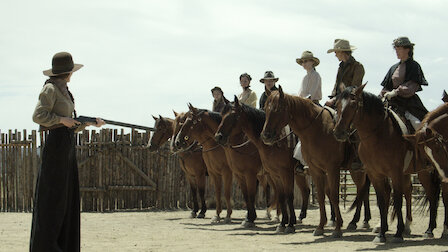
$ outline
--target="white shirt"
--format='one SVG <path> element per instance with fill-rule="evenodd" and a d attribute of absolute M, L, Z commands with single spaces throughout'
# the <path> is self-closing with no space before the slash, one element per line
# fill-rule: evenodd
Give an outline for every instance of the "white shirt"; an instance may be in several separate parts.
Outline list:
<path fill-rule="evenodd" d="M 322 99 L 321 82 L 321 78 L 318 72 L 317 72 L 313 69 L 303 77 L 302 85 L 299 91 L 299 96 L 303 98 L 307 98 L 311 95 L 311 100 L 318 100 L 318 101 Z"/>

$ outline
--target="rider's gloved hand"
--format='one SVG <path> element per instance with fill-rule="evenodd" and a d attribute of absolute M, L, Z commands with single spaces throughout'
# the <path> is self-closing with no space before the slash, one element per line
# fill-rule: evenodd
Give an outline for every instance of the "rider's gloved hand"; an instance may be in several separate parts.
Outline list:
<path fill-rule="evenodd" d="M 388 92 L 384 94 L 384 99 L 389 100 L 390 100 L 394 97 L 398 95 L 398 93 L 396 89 L 393 90 Z"/>

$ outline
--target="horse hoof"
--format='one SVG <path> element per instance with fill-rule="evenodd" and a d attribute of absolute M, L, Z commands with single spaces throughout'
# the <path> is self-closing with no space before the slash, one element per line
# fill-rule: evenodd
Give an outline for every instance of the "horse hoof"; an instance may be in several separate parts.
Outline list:
<path fill-rule="evenodd" d="M 190 218 L 196 218 L 197 215 L 196 212 L 191 212 L 190 214 Z"/>
<path fill-rule="evenodd" d="M 405 227 L 404 231 L 403 232 L 404 235 L 411 235 L 411 231 L 410 227 Z"/>
<path fill-rule="evenodd" d="M 271 220 L 273 221 L 271 222 L 276 223 L 280 223 L 280 220 L 278 216 L 277 216 Z"/>
<path fill-rule="evenodd" d="M 342 238 L 342 231 L 340 230 L 336 231 L 338 230 L 334 230 L 332 234 L 332 238 Z"/>
<path fill-rule="evenodd" d="M 429 238 L 430 239 L 434 238 L 434 236 L 433 232 L 427 231 L 426 233 L 425 231 L 424 238 Z"/>
<path fill-rule="evenodd" d="M 394 238 L 390 241 L 393 243 L 403 243 L 404 241 L 403 237 L 392 237 Z"/>
<path fill-rule="evenodd" d="M 225 225 L 226 224 L 230 224 L 231 222 L 231 218 L 230 217 L 226 217 L 224 220 Z"/>
<path fill-rule="evenodd" d="M 286 229 L 286 227 L 282 226 L 277 226 L 275 233 L 280 234 L 280 233 L 284 233 Z"/>
<path fill-rule="evenodd" d="M 370 227 L 369 223 L 367 222 L 363 222 L 362 226 L 361 227 L 365 229 L 369 229 Z"/>
<path fill-rule="evenodd" d="M 220 221 L 221 220 L 219 216 L 214 216 L 211 221 L 212 224 L 218 224 Z"/>
<path fill-rule="evenodd" d="M 373 228 L 372 232 L 375 233 L 379 233 L 381 231 L 381 227 L 379 226 L 377 226 Z"/>
<path fill-rule="evenodd" d="M 254 222 L 250 222 L 250 221 L 245 220 L 241 223 L 241 227 L 244 228 L 253 228 L 255 227 L 255 223 Z"/>
<path fill-rule="evenodd" d="M 286 228 L 284 232 L 288 234 L 296 233 L 295 232 L 295 227 L 293 226 L 290 226 L 286 227 Z"/>
<path fill-rule="evenodd" d="M 204 219 L 205 217 L 205 213 L 199 213 L 196 218 L 200 219 Z"/>
<path fill-rule="evenodd" d="M 302 218 L 299 217 L 296 222 L 296 224 L 302 224 L 303 223 Z"/>
<path fill-rule="evenodd" d="M 324 230 L 319 228 L 316 228 L 314 232 L 313 231 L 313 236 L 323 236 L 324 232 Z"/>
<path fill-rule="evenodd" d="M 331 220 L 330 220 L 327 225 L 327 226 L 331 227 L 335 227 L 336 226 L 336 222 Z"/>
<path fill-rule="evenodd" d="M 347 230 L 356 230 L 357 228 L 357 227 L 356 223 L 349 223 L 348 227 L 347 225 Z"/>
<path fill-rule="evenodd" d="M 383 236 L 376 236 L 373 241 L 373 243 L 386 243 L 386 238 Z"/>

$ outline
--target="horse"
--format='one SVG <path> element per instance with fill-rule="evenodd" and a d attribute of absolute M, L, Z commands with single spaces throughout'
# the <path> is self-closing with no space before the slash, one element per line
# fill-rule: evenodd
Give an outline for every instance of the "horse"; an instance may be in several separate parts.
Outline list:
<path fill-rule="evenodd" d="M 201 148 L 195 143 L 191 143 L 191 147 L 184 151 L 178 151 L 177 153 L 181 169 L 185 172 L 188 183 L 189 182 L 191 190 L 193 205 L 193 209 L 190 215 L 191 218 L 205 218 L 205 214 L 207 210 L 205 199 L 206 175 L 206 166 L 202 156 Z M 154 152 L 156 151 L 169 140 L 173 133 L 174 127 L 174 120 L 172 119 L 159 116 L 159 118 L 153 116 L 155 123 L 155 130 L 147 146 L 150 152 Z M 198 215 L 199 207 L 197 193 L 201 201 L 201 210 Z"/>
<path fill-rule="evenodd" d="M 285 229 L 294 229 L 295 219 L 294 214 L 288 219 L 289 213 L 294 213 L 293 199 L 294 193 L 294 178 L 302 194 L 302 208 L 298 220 L 299 224 L 305 218 L 308 206 L 310 190 L 305 176 L 301 175 L 294 175 L 294 167 L 296 162 L 293 156 L 292 149 L 288 145 L 285 139 L 274 145 L 268 145 L 264 144 L 260 137 L 260 134 L 265 121 L 265 113 L 262 111 L 243 104 L 240 105 L 238 98 L 234 96 L 234 105 L 227 104 L 222 112 L 223 118 L 216 132 L 215 137 L 218 142 L 224 145 L 234 145 L 230 140 L 244 133 L 255 146 L 258 150 L 263 166 L 266 170 L 272 179 L 276 189 L 277 197 L 282 213 L 282 220 L 280 224 L 277 228 L 277 232 L 292 232 Z M 284 227 L 288 222 L 288 228 Z M 290 209 L 285 209 L 287 205 Z"/>
<path fill-rule="evenodd" d="M 433 190 L 437 190 L 431 195 L 439 195 L 440 186 L 441 185 L 443 201 L 445 208 L 445 212 L 444 229 L 442 234 L 442 238 L 447 239 L 448 235 L 448 180 L 447 176 L 448 172 L 448 140 L 448 103 L 445 103 L 429 113 L 425 116 L 421 124 L 421 127 L 412 135 L 405 135 L 404 137 L 413 147 L 416 158 L 426 163 L 429 162 L 436 168 L 436 171 L 442 179 L 443 184 L 439 179 L 437 180 L 433 179 L 430 183 L 435 186 L 430 188 Z M 436 226 L 435 218 L 436 220 L 438 197 L 433 204 L 430 200 L 430 225 L 432 229 L 426 231 L 427 237 L 433 237 L 432 231 Z"/>
<path fill-rule="evenodd" d="M 186 139 L 187 141 L 190 135 L 196 139 L 202 144 L 209 142 L 215 146 L 209 148 L 219 148 L 223 150 L 231 171 L 237 180 L 240 186 L 246 203 L 247 211 L 247 218 L 240 224 L 247 229 L 255 226 L 256 213 L 255 208 L 255 198 L 257 190 L 257 175 L 261 169 L 261 162 L 260 157 L 256 148 L 252 143 L 247 144 L 238 148 L 227 147 L 223 147 L 214 141 L 214 136 L 219 124 L 221 121 L 221 114 L 205 110 L 199 110 L 189 104 L 190 114 L 176 138 L 176 145 L 183 145 Z M 243 135 L 235 136 L 236 140 L 243 139 Z"/>
<path fill-rule="evenodd" d="M 363 92 L 365 84 L 357 88 L 350 87 L 343 91 L 337 100 L 338 120 L 334 129 L 334 134 L 337 139 L 344 140 L 349 136 L 352 126 L 356 129 L 360 139 L 360 143 L 358 149 L 359 156 L 364 165 L 366 171 L 376 191 L 378 206 L 380 210 L 381 222 L 381 227 L 378 235 L 374 238 L 373 242 L 378 243 L 386 243 L 385 233 L 388 229 L 387 217 L 391 188 L 388 178 L 392 181 L 394 213 L 398 219 L 397 230 L 392 241 L 396 243 L 403 242 L 403 232 L 409 225 L 412 220 L 411 211 L 411 196 L 412 186 L 409 173 L 405 173 L 405 170 L 408 166 L 410 158 L 409 146 L 402 136 L 402 131 L 396 122 L 395 118 L 390 111 L 385 109 L 382 100 L 371 93 Z M 405 194 L 407 209 L 407 224 L 405 225 L 403 221 L 402 210 L 402 195 Z M 422 173 L 422 183 L 424 187 L 428 187 L 427 184 L 430 180 L 429 175 Z M 429 197 L 430 205 L 434 205 L 434 196 Z"/>
<path fill-rule="evenodd" d="M 341 228 L 343 223 L 339 206 L 339 195 L 340 169 L 346 159 L 345 157 L 346 143 L 341 143 L 334 138 L 332 130 L 334 125 L 333 118 L 329 111 L 312 102 L 311 100 L 284 94 L 280 85 L 279 90 L 271 92 L 265 104 L 266 120 L 261 133 L 261 138 L 265 144 L 271 145 L 277 142 L 281 131 L 288 123 L 292 131 L 300 138 L 302 145 L 302 153 L 305 160 L 309 166 L 309 171 L 315 184 L 320 211 L 320 221 L 318 226 L 314 232 L 314 236 L 323 235 L 324 231 L 324 227 L 327 221 L 325 206 L 325 195 L 326 181 L 328 184 L 329 196 L 330 202 L 335 214 L 335 229 L 332 236 L 336 238 L 342 237 L 342 233 Z M 364 173 L 361 180 L 354 179 L 358 187 L 357 198 L 354 204 L 359 206 L 366 197 L 369 185 L 367 182 L 367 178 Z"/>
<path fill-rule="evenodd" d="M 215 188 L 216 210 L 216 215 L 212 217 L 211 224 L 216 224 L 222 221 L 220 214 L 222 211 L 221 197 L 223 184 L 224 184 L 224 195 L 227 207 L 227 213 L 223 223 L 230 223 L 232 211 L 231 203 L 232 177 L 233 176 L 223 152 L 222 148 L 217 148 L 214 143 L 205 139 L 200 135 L 192 134 L 191 140 L 183 138 L 182 145 L 178 142 L 176 145 L 176 139 L 182 129 L 182 127 L 188 119 L 189 112 L 179 114 L 175 113 L 176 117 L 174 124 L 173 134 L 171 138 L 171 148 L 176 151 L 188 149 L 190 145 L 189 142 L 193 140 L 197 141 L 202 147 L 202 157 L 207 169 L 209 175 Z"/>

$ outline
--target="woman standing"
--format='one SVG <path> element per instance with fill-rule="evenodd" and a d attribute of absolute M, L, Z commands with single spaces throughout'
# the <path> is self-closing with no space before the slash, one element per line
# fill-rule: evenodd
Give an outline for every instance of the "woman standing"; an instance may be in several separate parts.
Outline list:
<path fill-rule="evenodd" d="M 425 78 L 422 70 L 420 66 L 413 58 L 413 49 L 415 44 L 411 43 L 407 37 L 399 37 L 393 41 L 393 45 L 396 52 L 397 57 L 400 61 L 391 67 L 385 77 L 381 84 L 383 88 L 380 94 L 382 96 L 389 101 L 389 105 L 396 109 L 399 114 L 407 118 L 415 129 L 418 127 L 421 121 L 428 111 L 424 106 L 416 92 L 422 91 L 422 86 L 427 86 L 428 84 Z"/>
<path fill-rule="evenodd" d="M 240 84 L 243 90 L 243 92 L 238 96 L 238 100 L 242 103 L 251 107 L 256 108 L 256 104 L 257 98 L 256 93 L 250 89 L 250 82 L 252 79 L 250 75 L 246 73 L 244 73 L 240 75 Z"/>
<path fill-rule="evenodd" d="M 30 251 L 80 251 L 80 206 L 78 172 L 75 148 L 75 131 L 82 130 L 85 126 L 93 124 L 82 125 L 73 118 L 76 114 L 74 107 L 74 99 L 67 86 L 70 81 L 72 73 L 80 69 L 83 65 L 73 63 L 72 56 L 66 52 L 61 52 L 54 55 L 52 61 L 52 69 L 43 71 L 44 75 L 51 77 L 45 82 L 33 115 L 33 121 L 40 125 L 42 129 L 49 129 L 43 150 L 42 163 L 38 173 L 35 195 L 30 244 Z M 95 126 L 100 127 L 106 123 L 98 117 Z"/>
<path fill-rule="evenodd" d="M 318 58 L 314 57 L 312 52 L 308 51 L 304 51 L 301 58 L 296 59 L 296 62 L 304 68 L 307 72 L 302 81 L 302 84 L 299 91 L 299 96 L 303 98 L 310 98 L 314 103 L 319 104 L 319 102 L 322 98 L 321 83 L 321 78 L 319 74 L 315 68 L 320 62 Z"/>

